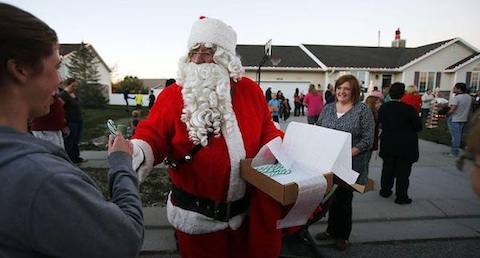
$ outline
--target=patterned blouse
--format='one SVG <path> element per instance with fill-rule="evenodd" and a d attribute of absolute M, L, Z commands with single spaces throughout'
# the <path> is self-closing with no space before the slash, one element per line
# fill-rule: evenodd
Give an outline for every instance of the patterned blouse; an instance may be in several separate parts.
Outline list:
<path fill-rule="evenodd" d="M 355 147 L 359 149 L 360 153 L 352 158 L 352 169 L 361 174 L 356 183 L 365 184 L 368 177 L 368 153 L 371 149 L 373 144 L 375 122 L 371 110 L 363 103 L 359 102 L 356 104 L 348 111 L 338 118 L 337 115 L 336 104 L 335 102 L 326 105 L 320 114 L 316 125 L 351 133 L 352 135 L 352 147 Z"/>

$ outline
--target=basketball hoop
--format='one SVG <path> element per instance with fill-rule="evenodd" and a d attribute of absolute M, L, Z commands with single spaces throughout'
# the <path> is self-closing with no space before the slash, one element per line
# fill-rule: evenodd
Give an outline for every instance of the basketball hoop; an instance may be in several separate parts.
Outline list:
<path fill-rule="evenodd" d="M 265 56 L 270 57 L 271 57 L 272 51 L 272 39 L 270 39 L 270 41 L 269 39 L 265 45 L 265 53 L 264 51 Z"/>
<path fill-rule="evenodd" d="M 272 56 L 270 59 L 271 62 L 273 66 L 277 66 L 282 60 L 279 56 Z"/>

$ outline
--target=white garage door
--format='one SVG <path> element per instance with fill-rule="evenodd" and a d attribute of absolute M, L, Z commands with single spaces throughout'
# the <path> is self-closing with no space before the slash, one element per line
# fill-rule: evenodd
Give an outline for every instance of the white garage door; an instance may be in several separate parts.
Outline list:
<path fill-rule="evenodd" d="M 293 104 L 293 98 L 295 91 L 296 88 L 298 88 L 300 93 L 302 93 L 302 91 L 305 96 L 308 92 L 308 90 L 310 83 L 311 82 L 295 82 L 281 81 L 283 82 L 276 81 L 272 82 L 264 81 L 266 82 L 261 82 L 261 84 L 260 85 L 264 93 L 270 86 L 272 90 L 272 92 L 277 92 L 281 90 L 285 97 L 289 99 L 291 104 L 292 102 Z"/>

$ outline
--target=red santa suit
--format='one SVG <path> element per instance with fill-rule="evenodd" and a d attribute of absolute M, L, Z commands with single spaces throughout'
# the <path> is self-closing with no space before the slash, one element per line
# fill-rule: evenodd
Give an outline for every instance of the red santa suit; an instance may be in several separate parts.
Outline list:
<path fill-rule="evenodd" d="M 283 135 L 274 125 L 264 96 L 259 86 L 250 79 L 244 77 L 236 83 L 231 82 L 231 95 L 234 114 L 233 129 L 228 135 L 223 129 L 220 137 L 210 137 L 207 145 L 198 151 L 191 162 L 181 164 L 175 169 L 168 169 L 172 184 L 177 188 L 194 196 L 211 200 L 215 202 L 230 202 L 245 198 L 251 199 L 249 209 L 225 222 L 219 221 L 191 210 L 184 209 L 177 206 L 169 199 L 167 206 L 168 221 L 177 229 L 177 236 L 180 246 L 180 254 L 185 257 L 278 257 L 281 245 L 281 232 L 275 228 L 283 207 L 259 190 L 247 185 L 240 176 L 239 163 L 241 159 L 253 158 L 262 146 L 274 138 Z M 189 139 L 186 125 L 180 119 L 184 105 L 180 86 L 174 84 L 164 89 L 159 96 L 148 117 L 139 123 L 133 138 L 134 145 L 141 148 L 144 155 L 144 166 L 150 167 L 163 161 L 165 157 L 176 160 L 181 158 L 191 151 L 194 145 Z"/>

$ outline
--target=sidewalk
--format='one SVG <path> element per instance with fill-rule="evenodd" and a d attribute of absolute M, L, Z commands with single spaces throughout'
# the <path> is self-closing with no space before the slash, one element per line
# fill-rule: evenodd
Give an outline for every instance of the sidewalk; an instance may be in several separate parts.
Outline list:
<path fill-rule="evenodd" d="M 409 195 L 413 200 L 412 204 L 403 206 L 395 204 L 393 196 L 388 199 L 381 198 L 378 194 L 378 185 L 380 181 L 382 160 L 374 153 L 370 165 L 370 176 L 376 183 L 376 190 L 362 195 L 356 192 L 353 202 L 353 223 L 350 241 L 353 245 L 368 243 L 378 243 L 417 240 L 448 239 L 480 238 L 480 199 L 472 192 L 468 175 L 455 169 L 455 159 L 441 155 L 448 151 L 450 147 L 420 140 L 420 160 L 414 165 L 410 179 Z M 177 257 L 175 253 L 175 242 L 173 236 L 173 230 L 166 220 L 166 208 L 154 207 L 152 208 L 144 208 L 145 222 L 145 239 L 142 253 L 146 255 L 151 254 Z M 84 151 L 81 156 L 90 160 L 80 166 L 83 167 L 105 167 L 106 152 Z M 311 226 L 310 231 L 312 235 L 325 230 L 326 226 L 326 218 Z M 304 123 L 305 117 L 294 117 L 290 119 Z M 328 245 L 332 242 L 318 242 L 319 245 Z M 283 129 L 287 124 L 281 121 L 280 125 Z M 323 151 L 320 146 L 319 151 Z"/>

